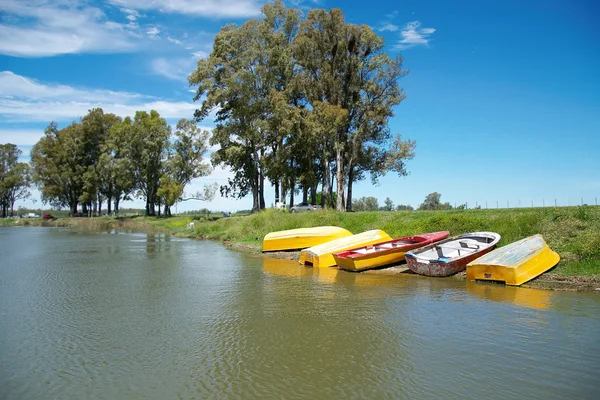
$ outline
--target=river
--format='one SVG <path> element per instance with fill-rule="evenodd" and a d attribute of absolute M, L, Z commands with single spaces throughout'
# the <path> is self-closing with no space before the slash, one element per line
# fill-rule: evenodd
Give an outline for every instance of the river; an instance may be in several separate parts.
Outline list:
<path fill-rule="evenodd" d="M 266 259 L 227 249 L 218 243 L 188 240 L 168 236 L 109 232 L 104 233 L 33 227 L 29 228 L 0 228 L 0 399 L 79 398 L 115 399 L 120 398 L 161 399 L 182 398 L 259 399 L 329 399 L 340 398 L 439 399 L 443 398 L 500 399 L 537 398 L 544 399 L 597 398 L 600 387 L 600 294 L 557 292 L 464 282 L 453 279 L 355 274 L 329 269 L 311 269 L 289 261 Z"/>

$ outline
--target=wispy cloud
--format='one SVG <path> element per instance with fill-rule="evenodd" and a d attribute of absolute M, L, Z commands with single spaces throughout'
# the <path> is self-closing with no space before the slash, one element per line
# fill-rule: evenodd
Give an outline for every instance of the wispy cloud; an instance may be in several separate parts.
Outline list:
<path fill-rule="evenodd" d="M 85 52 L 117 52 L 132 51 L 139 47 L 134 44 L 138 35 L 138 25 L 131 18 L 127 24 L 111 21 L 101 9 L 87 5 L 87 3 L 76 0 L 57 0 L 52 2 L 41 0 L 1 0 L 0 5 L 0 14 L 7 16 L 0 27 L 0 53 L 13 56 L 30 57 L 38 57 Z M 137 12 L 129 16 L 137 16 Z"/>
<path fill-rule="evenodd" d="M 398 26 L 390 23 L 388 23 L 377 29 L 381 32 L 385 31 L 389 31 L 393 32 L 398 30 L 399 28 Z"/>
<path fill-rule="evenodd" d="M 114 113 L 121 116 L 129 116 L 134 115 L 135 111 L 156 109 L 164 118 L 192 118 L 195 109 L 200 106 L 191 102 L 179 101 L 171 101 L 137 93 L 119 92 L 102 89 L 77 88 L 73 86 L 45 83 L 7 71 L 0 72 L 0 121 L 21 122 L 30 122 L 68 121 L 84 115 L 92 108 L 101 107 L 107 112 Z"/>
<path fill-rule="evenodd" d="M 429 36 L 433 34 L 436 30 L 433 28 L 421 28 L 421 23 L 418 21 L 414 21 L 407 23 L 400 33 L 401 39 L 394 46 L 394 48 L 402 50 L 417 46 L 429 46 Z"/>
<path fill-rule="evenodd" d="M 227 1 L 217 0 L 109 0 L 109 3 L 130 9 L 141 10 L 157 10 L 162 12 L 214 17 L 231 17 L 242 18 L 260 15 L 260 2 L 256 0 L 231 0 Z"/>

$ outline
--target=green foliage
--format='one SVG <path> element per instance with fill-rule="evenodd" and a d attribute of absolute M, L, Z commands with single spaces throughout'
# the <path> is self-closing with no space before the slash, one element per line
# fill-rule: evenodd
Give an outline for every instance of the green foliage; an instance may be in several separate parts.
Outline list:
<path fill-rule="evenodd" d="M 32 148 L 33 177 L 42 194 L 42 200 L 57 208 L 68 207 L 72 215 L 76 213 L 79 205 L 83 205 L 83 212 L 92 211 L 94 215 L 101 214 L 103 202 L 107 202 L 109 214 L 114 203 L 114 211 L 119 212 L 119 202 L 135 195 L 146 200 L 146 215 L 156 215 L 156 206 L 165 206 L 165 214 L 170 215 L 170 206 L 183 197 L 183 189 L 192 179 L 208 175 L 212 169 L 208 163 L 202 161 L 207 149 L 208 132 L 200 130 L 193 121 L 182 120 L 178 122 L 174 138 L 168 123 L 155 111 L 138 111 L 134 118 L 127 117 L 123 120 L 112 114 L 105 114 L 102 109 L 93 109 L 79 121 L 59 130 L 55 123 L 51 123 L 45 131 L 45 136 Z M 212 185 L 205 189 L 204 199 L 210 199 L 216 191 Z"/>
<path fill-rule="evenodd" d="M 408 72 L 402 69 L 402 58 L 391 59 L 385 52 L 383 39 L 366 26 L 347 23 L 340 9 L 312 9 L 302 18 L 301 10 L 286 8 L 282 1 L 276 0 L 263 6 L 264 18 L 250 20 L 240 26 L 226 25 L 215 37 L 211 56 L 199 61 L 196 69 L 189 77 L 190 84 L 198 86 L 194 100 L 205 99 L 194 115 L 200 121 L 216 109 L 216 126 L 210 143 L 220 147 L 212 156 L 213 165 L 223 164 L 230 168 L 235 176 L 221 188 L 221 195 L 240 197 L 253 194 L 253 210 L 265 209 L 264 182 L 266 178 L 274 185 L 277 198 L 295 195 L 298 186 L 315 201 L 319 184 L 325 193 L 320 202 L 325 207 L 334 205 L 339 210 L 352 209 L 352 184 L 369 176 L 375 182 L 385 173 L 393 171 L 402 176 L 408 174 L 405 162 L 414 157 L 415 142 L 390 133 L 387 125 L 394 108 L 406 97 L 397 82 Z M 333 199 L 333 191 L 341 195 Z"/>
<path fill-rule="evenodd" d="M 353 201 L 352 207 L 354 211 L 375 211 L 379 210 L 378 198 L 374 197 L 370 196 L 371 197 L 362 197 Z"/>
<path fill-rule="evenodd" d="M 419 206 L 418 210 L 451 210 L 452 207 L 449 202 L 443 203 L 440 202 L 441 194 L 436 192 L 427 195 L 423 203 Z M 462 207 L 457 208 L 464 208 L 464 206 L 460 206 Z"/>
<path fill-rule="evenodd" d="M 2 144 L 0 147 L 0 217 L 13 216 L 14 205 L 17 200 L 26 198 L 30 196 L 29 188 L 31 185 L 31 174 L 29 164 L 18 162 L 18 159 L 22 153 L 15 144 Z"/>

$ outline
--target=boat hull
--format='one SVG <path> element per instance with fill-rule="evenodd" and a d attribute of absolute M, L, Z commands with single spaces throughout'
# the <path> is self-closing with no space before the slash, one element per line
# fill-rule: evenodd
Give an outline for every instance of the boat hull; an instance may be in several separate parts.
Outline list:
<path fill-rule="evenodd" d="M 371 246 L 366 246 L 333 254 L 337 266 L 341 269 L 354 272 L 358 272 L 401 262 L 405 259 L 406 252 L 432 243 L 443 239 L 450 235 L 448 231 L 406 237 L 385 242 L 377 243 Z"/>
<path fill-rule="evenodd" d="M 467 280 L 477 280 L 500 281 L 508 285 L 518 286 L 540 275 L 555 266 L 560 260 L 560 256 L 549 248 L 541 235 L 534 235 L 495 250 L 492 252 L 471 262 L 467 266 Z"/>
<path fill-rule="evenodd" d="M 297 250 L 311 247 L 344 237 L 352 236 L 351 232 L 342 228 L 331 226 L 321 226 L 323 227 L 303 228 L 273 232 L 266 235 L 263 241 L 263 252 L 276 251 Z"/>
<path fill-rule="evenodd" d="M 409 252 L 405 255 L 407 267 L 412 271 L 421 275 L 440 277 L 452 275 L 465 270 L 468 263 L 493 250 L 500 239 L 500 235 L 492 232 L 475 232 L 477 233 L 464 234 L 435 243 Z M 450 245 L 456 243 L 460 243 L 461 240 L 470 239 L 473 241 L 480 237 L 487 241 L 487 236 L 491 241 L 487 243 L 481 243 L 481 247 L 477 246 L 477 250 L 473 247 L 461 247 L 455 248 Z M 456 253 L 456 256 L 431 258 L 427 259 L 425 255 L 441 249 L 446 249 L 446 245 Z"/>
<path fill-rule="evenodd" d="M 373 244 L 384 241 L 391 240 L 391 237 L 383 231 L 379 230 L 371 230 L 355 235 L 341 238 L 302 250 L 300 254 L 299 263 L 306 265 L 311 265 L 314 267 L 332 267 L 337 265 L 332 253 L 339 252 L 350 249 Z"/>

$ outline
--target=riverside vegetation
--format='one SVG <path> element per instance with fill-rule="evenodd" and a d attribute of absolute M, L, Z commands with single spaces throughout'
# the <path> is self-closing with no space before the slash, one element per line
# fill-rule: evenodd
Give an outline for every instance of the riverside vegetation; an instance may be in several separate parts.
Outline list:
<path fill-rule="evenodd" d="M 297 228 L 328 225 L 341 226 L 355 233 L 373 229 L 382 229 L 393 237 L 399 237 L 432 231 L 449 230 L 451 235 L 476 231 L 491 231 L 499 233 L 502 237 L 499 247 L 537 233 L 542 234 L 551 248 L 561 254 L 561 262 L 549 274 L 556 277 L 582 277 L 585 284 L 600 283 L 600 207 L 594 206 L 576 207 L 466 210 L 367 212 L 344 213 L 331 210 L 294 214 L 272 209 L 248 215 L 222 218 L 218 215 L 176 216 L 169 218 L 144 217 L 122 218 L 103 217 L 99 218 L 60 218 L 53 221 L 31 220 L 0 220 L 0 225 L 39 225 L 96 228 L 116 228 L 153 233 L 163 232 L 191 238 L 219 240 L 248 251 L 260 253 L 263 238 L 268 232 Z M 188 227 L 191 221 L 195 221 L 193 228 Z"/>

